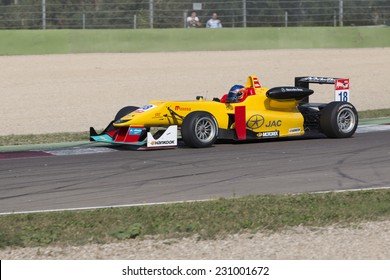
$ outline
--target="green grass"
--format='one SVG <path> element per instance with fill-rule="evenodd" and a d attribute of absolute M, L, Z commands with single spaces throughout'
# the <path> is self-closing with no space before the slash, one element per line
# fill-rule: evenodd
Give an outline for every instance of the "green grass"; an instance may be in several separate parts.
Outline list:
<path fill-rule="evenodd" d="M 19 145 L 44 144 L 59 143 L 69 142 L 86 141 L 90 140 L 89 139 L 89 132 L 74 132 L 72 133 L 61 133 L 39 134 L 15 135 L 0 136 L 0 146 Z"/>
<path fill-rule="evenodd" d="M 288 49 L 305 48 L 355 48 L 378 47 L 390 47 L 390 28 L 384 27 L 371 28 L 362 27 L 292 27 L 290 28 L 247 28 L 201 29 L 141 29 L 133 30 L 129 29 L 111 30 L 0 30 L 0 55 L 51 54 L 110 52 L 160 52 L 183 51 L 230 50 Z"/>
<path fill-rule="evenodd" d="M 178 238 L 192 236 L 196 236 L 202 239 L 212 239 L 243 232 L 273 232 L 296 226 L 320 227 L 329 225 L 348 226 L 357 226 L 360 222 L 369 221 L 386 220 L 390 218 L 390 190 L 374 190 L 368 191 L 336 193 L 290 195 L 275 195 L 253 196 L 231 199 L 221 199 L 213 201 L 185 203 L 162 205 L 104 209 L 83 211 L 71 211 L 44 213 L 17 214 L 0 216 L 0 247 L 11 246 L 15 247 L 57 245 L 79 245 L 91 243 L 100 243 L 113 242 L 124 239 L 141 238 L 153 235 L 161 238 L 172 237 Z"/>
<path fill-rule="evenodd" d="M 371 110 L 361 111 L 358 113 L 360 119 L 372 119 L 386 117 L 390 117 L 390 109 L 377 109 L 375 110 Z"/>

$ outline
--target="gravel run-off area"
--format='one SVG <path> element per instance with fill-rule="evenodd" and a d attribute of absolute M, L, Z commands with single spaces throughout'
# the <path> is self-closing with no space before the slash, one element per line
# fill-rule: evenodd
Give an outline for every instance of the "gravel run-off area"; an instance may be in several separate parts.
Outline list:
<path fill-rule="evenodd" d="M 390 48 L 375 48 L 373 49 L 337 49 L 281 50 L 192 52 L 124 54 L 84 54 L 17 56 L 0 56 L 1 92 L 0 96 L 1 112 L 0 135 L 61 132 L 75 132 L 88 131 L 89 127 L 104 128 L 120 108 L 128 105 L 143 106 L 153 99 L 172 100 L 194 100 L 196 96 L 201 95 L 209 99 L 223 96 L 233 84 L 245 84 L 248 75 L 258 75 L 261 85 L 268 88 L 277 86 L 294 85 L 294 77 L 307 75 L 350 78 L 351 90 L 351 101 L 359 111 L 369 109 L 390 108 L 390 63 Z M 316 92 L 311 98 L 311 102 L 328 102 L 334 99 L 334 87 L 327 85 L 312 85 Z"/>

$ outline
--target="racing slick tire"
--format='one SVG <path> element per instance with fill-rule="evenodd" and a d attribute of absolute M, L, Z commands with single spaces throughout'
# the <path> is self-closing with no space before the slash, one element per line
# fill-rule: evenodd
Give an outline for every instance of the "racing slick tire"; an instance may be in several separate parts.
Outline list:
<path fill-rule="evenodd" d="M 133 106 L 127 106 L 119 110 L 115 116 L 114 121 L 118 120 L 132 112 L 138 109 L 139 109 L 139 107 Z"/>
<path fill-rule="evenodd" d="M 347 102 L 332 102 L 327 105 L 321 110 L 320 123 L 320 127 L 322 131 L 327 137 L 332 138 L 347 138 L 352 136 L 355 132 L 357 128 L 358 124 L 358 115 L 356 110 L 354 106 Z"/>
<path fill-rule="evenodd" d="M 209 147 L 213 145 L 217 139 L 218 133 L 218 126 L 216 121 L 214 117 L 210 113 L 203 111 L 197 111 L 189 114 L 184 118 L 181 128 L 181 133 L 184 143 L 188 146 L 195 148 L 202 148 Z"/>

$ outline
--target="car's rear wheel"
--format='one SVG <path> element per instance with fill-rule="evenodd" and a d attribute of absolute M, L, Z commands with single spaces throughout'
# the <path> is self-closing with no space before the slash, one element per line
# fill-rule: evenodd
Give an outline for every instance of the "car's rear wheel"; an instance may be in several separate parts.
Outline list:
<path fill-rule="evenodd" d="M 182 124 L 181 129 L 182 138 L 185 144 L 191 147 L 197 148 L 201 148 L 208 147 L 214 144 L 217 138 L 218 134 L 218 126 L 214 117 L 210 113 L 202 111 L 197 111 L 189 114 L 184 119 Z"/>
<path fill-rule="evenodd" d="M 138 109 L 139 109 L 139 107 L 133 106 L 127 106 L 123 108 L 118 111 L 114 118 L 114 121 L 118 120 L 134 111 Z"/>
<path fill-rule="evenodd" d="M 320 122 L 320 126 L 322 131 L 327 137 L 334 138 L 347 138 L 352 136 L 355 132 L 357 128 L 358 122 L 358 115 L 356 110 L 354 106 L 347 102 L 331 102 L 321 110 Z"/>

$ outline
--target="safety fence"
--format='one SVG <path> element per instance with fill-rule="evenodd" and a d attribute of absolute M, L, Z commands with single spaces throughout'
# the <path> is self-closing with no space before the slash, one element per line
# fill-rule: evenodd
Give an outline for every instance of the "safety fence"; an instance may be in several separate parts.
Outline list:
<path fill-rule="evenodd" d="M 130 29 L 143 28 L 181 28 L 186 27 L 186 19 L 192 11 L 196 12 L 201 24 L 200 27 L 205 27 L 205 24 L 212 14 L 216 12 L 224 27 L 270 27 L 299 26 L 350 26 L 383 25 L 390 24 L 390 0 L 268 0 L 229 0 L 225 1 L 215 0 L 110 0 L 0 0 L 0 29 L 85 29 L 126 28 Z"/>

